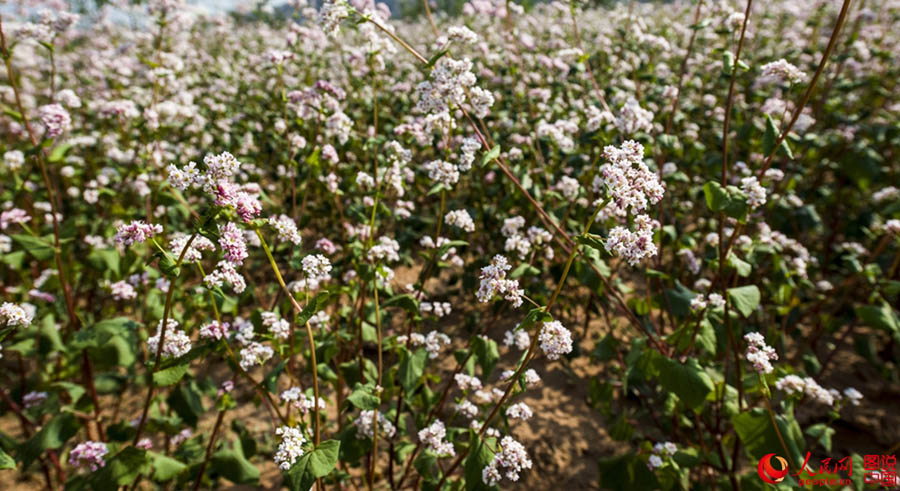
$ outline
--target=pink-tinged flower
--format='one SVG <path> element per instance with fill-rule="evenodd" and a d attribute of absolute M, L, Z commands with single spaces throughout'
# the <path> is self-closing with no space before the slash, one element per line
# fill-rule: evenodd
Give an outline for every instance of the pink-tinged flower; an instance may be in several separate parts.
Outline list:
<path fill-rule="evenodd" d="M 229 222 L 218 227 L 220 236 L 218 242 L 223 251 L 225 259 L 235 265 L 241 265 L 247 256 L 247 245 L 242 233 L 235 223 Z"/>
<path fill-rule="evenodd" d="M 45 105 L 40 107 L 38 111 L 41 122 L 45 129 L 47 138 L 55 138 L 63 134 L 69 127 L 71 123 L 71 119 L 67 110 L 61 105 L 56 103 Z"/>
<path fill-rule="evenodd" d="M 13 209 L 6 210 L 0 213 L 0 230 L 5 230 L 12 224 L 24 224 L 31 220 L 31 218 L 26 211 L 18 208 L 11 208 Z"/>
<path fill-rule="evenodd" d="M 229 322 L 221 323 L 217 321 L 213 321 L 202 326 L 199 332 L 199 337 L 206 339 L 220 340 L 226 337 L 229 331 Z"/>
<path fill-rule="evenodd" d="M 573 347 L 571 335 L 571 332 L 558 321 L 553 321 L 549 322 L 544 322 L 539 335 L 540 347 L 550 360 L 556 360 L 562 355 L 570 353 Z"/>
<path fill-rule="evenodd" d="M 4 302 L 0 307 L 0 324 L 16 327 L 25 327 L 31 323 L 33 319 L 33 314 L 31 314 L 24 308 L 10 302 Z"/>
<path fill-rule="evenodd" d="M 83 467 L 87 466 L 93 473 L 100 468 L 105 466 L 104 456 L 108 453 L 108 449 L 105 443 L 92 441 L 88 441 L 80 443 L 70 452 L 68 462 L 72 467 Z"/>
<path fill-rule="evenodd" d="M 125 246 L 129 246 L 136 242 L 143 242 L 157 234 L 162 233 L 162 226 L 157 224 L 155 225 L 146 223 L 137 219 L 129 224 L 121 225 L 118 229 L 114 239 L 118 243 L 124 244 Z"/>

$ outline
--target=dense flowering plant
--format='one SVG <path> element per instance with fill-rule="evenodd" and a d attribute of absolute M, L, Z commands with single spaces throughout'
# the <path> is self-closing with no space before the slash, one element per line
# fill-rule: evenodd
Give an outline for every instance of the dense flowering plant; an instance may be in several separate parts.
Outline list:
<path fill-rule="evenodd" d="M 823 456 L 832 451 L 832 437 L 872 395 L 850 375 L 834 376 L 850 356 L 863 361 L 881 385 L 897 393 L 900 338 L 900 200 L 899 5 L 895 2 L 723 2 L 623 3 L 606 9 L 556 1 L 527 7 L 506 0 L 469 0 L 456 15 L 433 14 L 428 1 L 421 21 L 397 20 L 386 5 L 368 0 L 326 0 L 316 10 L 304 0 L 223 15 L 200 14 L 180 0 L 117 2 L 80 18 L 60 0 L 0 9 L 0 156 L 0 417 L 0 469 L 55 489 L 196 489 L 242 484 L 308 489 L 492 489 L 516 483 L 538 490 L 545 471 L 521 428 L 536 422 L 560 423 L 540 409 L 548 368 L 561 367 L 587 391 L 586 403 L 620 446 L 615 456 L 599 459 L 599 487 L 614 489 L 758 487 L 756 462 L 776 452 L 798 470 L 808 452 Z"/>

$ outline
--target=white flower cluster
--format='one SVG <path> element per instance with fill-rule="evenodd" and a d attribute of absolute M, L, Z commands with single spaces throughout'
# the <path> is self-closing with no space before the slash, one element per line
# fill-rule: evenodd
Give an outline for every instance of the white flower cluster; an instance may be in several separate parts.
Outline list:
<path fill-rule="evenodd" d="M 231 180 L 242 165 L 229 151 L 218 155 L 208 154 L 204 157 L 204 163 L 207 168 L 206 172 L 202 172 L 196 168 L 196 162 L 189 162 L 182 170 L 173 165 L 167 167 L 168 179 L 171 185 L 177 189 L 184 190 L 190 187 L 199 187 L 205 192 L 214 196 L 216 205 L 232 207 L 235 211 L 244 221 L 248 222 L 260 214 L 261 208 L 258 196 L 259 188 L 255 185 L 240 186 Z"/>
<path fill-rule="evenodd" d="M 396 340 L 399 345 L 405 345 L 408 340 L 412 347 L 416 347 L 424 345 L 430 359 L 435 359 L 439 354 L 442 345 L 449 345 L 451 340 L 448 336 L 437 331 L 430 331 L 427 336 L 419 333 L 411 333 L 408 339 L 406 335 L 397 336 Z"/>
<path fill-rule="evenodd" d="M 470 233 L 475 231 L 475 224 L 472 218 L 464 208 L 459 210 L 453 210 L 447 213 L 444 218 L 446 224 L 460 228 Z"/>
<path fill-rule="evenodd" d="M 782 58 L 776 61 L 765 64 L 761 68 L 761 74 L 757 82 L 764 84 L 781 82 L 786 81 L 790 83 L 795 83 L 803 81 L 806 77 L 805 73 L 792 64 Z"/>
<path fill-rule="evenodd" d="M 812 257 L 806 248 L 796 240 L 788 237 L 782 233 L 777 231 L 772 231 L 770 227 L 765 223 L 758 223 L 759 234 L 758 241 L 763 244 L 774 245 L 776 250 L 785 254 L 789 252 L 795 255 L 787 263 L 793 270 L 798 275 L 803 278 L 807 278 L 807 266 L 811 263 L 815 264 L 816 258 Z M 862 247 L 860 254 L 866 254 L 865 249 Z"/>
<path fill-rule="evenodd" d="M 233 292 L 240 294 L 246 289 L 246 283 L 244 278 L 236 269 L 234 263 L 224 260 L 218 263 L 216 269 L 203 278 L 204 283 L 210 288 L 217 287 L 221 287 L 226 283 L 231 285 Z"/>
<path fill-rule="evenodd" d="M 378 243 L 372 246 L 368 253 L 368 259 L 373 262 L 383 261 L 388 262 L 395 262 L 400 260 L 399 253 L 400 247 L 398 241 L 386 236 L 382 236 L 378 238 Z"/>
<path fill-rule="evenodd" d="M 825 389 L 810 377 L 800 377 L 796 375 L 788 375 L 776 381 L 775 386 L 777 389 L 785 392 L 789 395 L 799 395 L 808 397 L 826 406 L 833 406 L 837 402 L 846 401 L 853 405 L 858 405 L 863 398 L 862 394 L 854 388 L 850 387 L 844 390 L 843 395 L 835 389 Z"/>
<path fill-rule="evenodd" d="M 188 353 L 192 347 L 190 339 L 182 330 L 178 329 L 179 323 L 172 319 L 168 319 L 165 331 L 166 333 L 162 350 L 162 356 L 176 358 L 184 355 Z M 157 351 L 163 324 L 161 319 L 157 326 L 156 334 L 148 339 L 148 349 L 153 357 Z"/>
<path fill-rule="evenodd" d="M 329 280 L 332 267 L 330 260 L 323 255 L 319 254 L 305 256 L 301 262 L 302 269 L 306 277 L 307 282 L 317 284 Z"/>
<path fill-rule="evenodd" d="M 274 351 L 271 347 L 255 342 L 250 342 L 245 347 L 240 350 L 240 355 L 241 359 L 239 364 L 244 371 L 248 370 L 257 365 L 262 365 L 274 355 Z"/>
<path fill-rule="evenodd" d="M 609 253 L 623 257 L 630 265 L 635 266 L 645 258 L 655 256 L 658 250 L 653 240 L 653 236 L 655 229 L 659 228 L 659 223 L 655 220 L 646 215 L 638 215 L 634 221 L 636 227 L 633 231 L 623 226 L 617 226 L 610 230 L 605 246 Z"/>
<path fill-rule="evenodd" d="M 601 166 L 599 174 L 595 179 L 593 185 L 595 192 L 601 192 L 605 189 L 609 197 L 609 202 L 601 212 L 602 217 L 616 217 L 622 220 L 630 214 L 636 215 L 634 219 L 635 229 L 631 230 L 623 226 L 616 226 L 610 231 L 605 246 L 608 252 L 624 257 L 630 265 L 636 265 L 645 258 L 656 255 L 657 249 L 653 241 L 653 234 L 660 224 L 645 214 L 639 214 L 647 209 L 649 205 L 659 202 L 664 193 L 664 187 L 660 182 L 657 174 L 651 171 L 643 161 L 643 145 L 630 140 L 623 143 L 620 147 L 608 146 L 604 148 L 603 155 L 609 162 Z"/>
<path fill-rule="evenodd" d="M 758 181 L 756 177 L 750 176 L 752 177 L 746 177 L 741 179 L 741 188 L 743 192 L 747 194 L 747 203 L 752 210 L 766 203 L 766 189 Z"/>
<path fill-rule="evenodd" d="M 456 247 L 449 247 L 445 253 L 437 259 L 441 261 L 448 263 L 453 266 L 461 268 L 464 264 L 463 260 L 459 255 Z M 438 237 L 436 241 L 429 236 L 425 236 L 420 239 L 420 245 L 427 249 L 435 249 L 440 248 L 451 241 L 444 237 Z"/>
<path fill-rule="evenodd" d="M 653 121 L 654 115 L 651 111 L 641 108 L 639 102 L 631 96 L 626 102 L 621 110 L 619 115 L 616 119 L 616 126 L 623 135 L 631 135 L 638 132 L 645 132 L 649 133 L 653 128 Z"/>
<path fill-rule="evenodd" d="M 454 380 L 462 391 L 475 390 L 480 390 L 482 387 L 482 382 L 476 377 L 472 376 L 462 373 L 458 373 L 454 376 Z"/>
<path fill-rule="evenodd" d="M 349 6 L 345 0 L 324 1 L 319 12 L 318 21 L 320 28 L 329 36 L 334 37 L 338 32 L 342 21 L 350 16 L 351 11 Z"/>
<path fill-rule="evenodd" d="M 703 310 L 709 307 L 714 310 L 723 309 L 726 303 L 725 299 L 719 293 L 711 293 L 706 295 L 700 294 L 693 298 L 690 305 L 692 310 L 698 312 Z"/>
<path fill-rule="evenodd" d="M 11 327 L 25 327 L 31 324 L 33 318 L 33 314 L 29 314 L 23 307 L 10 302 L 4 302 L 0 307 L 0 323 L 4 324 Z"/>
<path fill-rule="evenodd" d="M 228 336 L 229 323 L 222 323 L 215 321 L 213 321 L 202 326 L 199 331 L 199 336 L 204 339 L 220 340 Z"/>
<path fill-rule="evenodd" d="M 441 160 L 434 160 L 423 164 L 422 168 L 427 172 L 430 179 L 447 187 L 450 188 L 458 182 L 460 174 L 459 173 L 459 169 L 455 164 Z"/>
<path fill-rule="evenodd" d="M 508 407 L 506 411 L 506 417 L 513 419 L 517 419 L 525 421 L 529 419 L 533 416 L 533 411 L 529 408 L 527 404 L 523 402 L 518 402 L 520 403 L 513 404 Z"/>
<path fill-rule="evenodd" d="M 650 170 L 643 160 L 644 148 L 641 144 L 631 140 L 626 140 L 620 147 L 606 146 L 603 151 L 603 157 L 609 162 L 600 166 L 598 175 L 593 182 L 594 192 L 601 193 L 605 188 L 611 200 L 604 211 L 606 216 L 626 217 L 628 213 L 637 214 L 647 209 L 649 205 L 655 204 L 661 200 L 665 190 L 656 173 Z"/>
<path fill-rule="evenodd" d="M 419 83 L 416 88 L 419 99 L 416 105 L 416 111 L 438 115 L 443 118 L 448 117 L 451 106 L 459 107 L 468 101 L 475 116 L 481 118 L 486 116 L 494 102 L 494 98 L 491 92 L 475 86 L 476 76 L 471 72 L 473 65 L 470 59 L 458 60 L 445 56 L 437 62 L 430 75 L 430 80 Z"/>
<path fill-rule="evenodd" d="M 663 466 L 664 464 L 663 458 L 669 458 L 675 455 L 677 451 L 677 446 L 671 442 L 657 443 L 653 446 L 653 454 L 649 457 L 647 465 L 651 470 L 655 470 Z"/>
<path fill-rule="evenodd" d="M 541 378 L 534 369 L 527 369 L 524 373 L 524 379 L 526 387 L 529 388 L 533 387 L 537 385 L 541 382 Z M 506 370 L 500 375 L 500 380 L 507 382 L 510 381 L 515 374 L 515 370 Z"/>
<path fill-rule="evenodd" d="M 747 361 L 751 363 L 756 371 L 762 374 L 767 374 L 772 372 L 773 368 L 770 362 L 778 359 L 778 355 L 773 348 L 767 345 L 763 336 L 756 332 L 750 332 L 743 337 L 748 344 L 747 350 L 745 354 Z"/>
<path fill-rule="evenodd" d="M 309 397 L 298 387 L 292 387 L 284 391 L 280 395 L 281 400 L 289 403 L 303 414 L 307 414 L 314 409 L 314 397 Z M 318 410 L 325 410 L 327 407 L 326 400 L 320 397 L 318 400 Z"/>
<path fill-rule="evenodd" d="M 274 456 L 274 460 L 280 469 L 284 470 L 288 470 L 304 453 L 302 446 L 306 441 L 306 439 L 299 428 L 286 426 L 282 426 L 276 429 L 276 435 L 281 436 L 282 440 L 278 447 Z"/>
<path fill-rule="evenodd" d="M 433 313 L 436 317 L 440 318 L 450 314 L 452 310 L 452 305 L 448 302 L 432 302 L 424 301 L 419 303 L 419 310 L 423 313 Z"/>
<path fill-rule="evenodd" d="M 539 335 L 540 347 L 550 360 L 556 360 L 562 355 L 570 353 L 573 347 L 571 335 L 571 332 L 558 321 L 552 321 L 548 322 L 544 322 Z"/>
<path fill-rule="evenodd" d="M 564 152 L 571 152 L 575 147 L 573 136 L 577 134 L 579 130 L 578 124 L 573 120 L 560 119 L 551 124 L 542 121 L 537 124 L 536 133 L 539 138 L 547 138 L 551 140 Z"/>
<path fill-rule="evenodd" d="M 456 454 L 452 443 L 445 440 L 446 434 L 446 429 L 444 423 L 440 421 L 436 421 L 418 432 L 418 438 L 425 445 L 426 449 L 430 450 L 439 457 L 454 457 Z"/>
<path fill-rule="evenodd" d="M 277 312 L 261 312 L 262 325 L 267 328 L 274 337 L 280 339 L 288 339 L 290 332 L 290 327 L 289 322 L 285 319 L 281 318 Z"/>
<path fill-rule="evenodd" d="M 507 259 L 503 256 L 499 255 L 495 255 L 491 262 L 491 264 L 482 268 L 480 276 L 480 287 L 476 294 L 477 299 L 482 303 L 488 302 L 496 295 L 502 295 L 504 298 L 512 303 L 514 307 L 519 307 L 523 301 L 524 290 L 519 288 L 518 280 L 510 280 L 506 278 L 507 271 L 511 269 Z"/>
<path fill-rule="evenodd" d="M 508 347 L 515 346 L 517 349 L 522 350 L 528 349 L 531 340 L 529 334 L 524 330 L 512 330 L 514 331 L 507 330 L 504 335 L 504 339 L 503 344 Z"/>
<path fill-rule="evenodd" d="M 580 189 L 580 185 L 577 179 L 575 179 L 569 176 L 562 176 L 553 188 L 561 193 L 565 199 L 572 201 L 578 196 Z"/>
<path fill-rule="evenodd" d="M 877 191 L 872 194 L 872 198 L 875 203 L 881 203 L 881 202 L 897 200 L 900 196 L 900 191 L 897 187 L 891 186 L 887 186 Z"/>
<path fill-rule="evenodd" d="M 532 462 L 528 456 L 524 446 L 509 436 L 504 436 L 499 445 L 500 451 L 496 454 L 492 460 L 482 471 L 482 479 L 484 483 L 489 486 L 494 486 L 498 484 L 503 476 L 502 472 L 505 471 L 505 477 L 512 481 L 518 481 L 520 472 L 524 470 L 532 468 Z"/>
<path fill-rule="evenodd" d="M 363 410 L 353 423 L 357 428 L 357 438 L 373 438 L 374 434 L 373 420 L 376 410 Z M 387 439 L 392 439 L 397 430 L 387 417 L 382 413 L 378 412 L 379 435 Z"/>
<path fill-rule="evenodd" d="M 278 217 L 269 217 L 268 222 L 276 231 L 279 240 L 286 242 L 290 242 L 296 245 L 300 245 L 302 239 L 298 231 L 296 224 L 293 219 L 283 214 Z"/>
<path fill-rule="evenodd" d="M 216 247 L 210 240 L 203 236 L 197 235 L 191 243 L 190 247 L 185 251 L 183 261 L 185 263 L 199 262 L 202 258 L 202 251 L 214 251 Z M 168 245 L 169 251 L 175 259 L 179 256 L 189 240 L 190 236 L 182 233 L 179 233 L 171 238 Z"/>
<path fill-rule="evenodd" d="M 480 141 L 474 138 L 468 137 L 463 139 L 461 147 L 461 153 L 460 160 L 458 165 L 458 169 L 463 172 L 468 172 L 471 168 L 475 160 L 475 154 L 481 147 Z"/>
<path fill-rule="evenodd" d="M 525 224 L 524 218 L 520 216 L 516 216 L 505 220 L 500 232 L 507 238 L 504 245 L 504 250 L 508 252 L 516 252 L 520 259 L 525 259 L 533 249 L 544 249 L 544 256 L 549 260 L 554 257 L 553 249 L 549 246 L 552 240 L 552 235 L 546 230 L 540 227 L 534 226 L 529 227 L 525 232 L 521 230 Z"/>
<path fill-rule="evenodd" d="M 470 401 L 464 399 L 458 403 L 454 405 L 455 410 L 460 414 L 469 419 L 473 419 L 478 416 L 479 411 L 478 407 Z"/>

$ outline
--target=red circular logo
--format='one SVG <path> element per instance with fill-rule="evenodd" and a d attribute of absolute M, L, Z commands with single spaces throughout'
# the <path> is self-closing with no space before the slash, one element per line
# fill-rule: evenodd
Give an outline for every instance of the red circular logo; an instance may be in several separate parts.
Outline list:
<path fill-rule="evenodd" d="M 773 453 L 770 453 L 761 458 L 758 465 L 758 474 L 763 481 L 770 484 L 776 484 L 783 481 L 789 470 L 788 465 L 785 459 Z M 773 456 L 780 464 L 781 470 L 776 470 L 772 465 L 771 460 Z"/>

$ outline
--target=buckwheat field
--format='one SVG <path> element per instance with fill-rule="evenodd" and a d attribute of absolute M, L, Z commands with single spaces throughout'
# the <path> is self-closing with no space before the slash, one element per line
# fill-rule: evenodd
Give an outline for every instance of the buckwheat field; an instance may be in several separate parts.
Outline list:
<path fill-rule="evenodd" d="M 884 489 L 898 486 L 895 455 L 900 446 L 900 86 L 900 4 L 897 0 L 699 1 L 597 3 L 494 0 L 382 3 L 365 0 L 254 2 L 231 9 L 177 0 L 82 2 L 20 0 L 0 6 L 0 463 L 0 488 L 71 490 L 283 489 L 298 490 L 681 489 Z"/>

